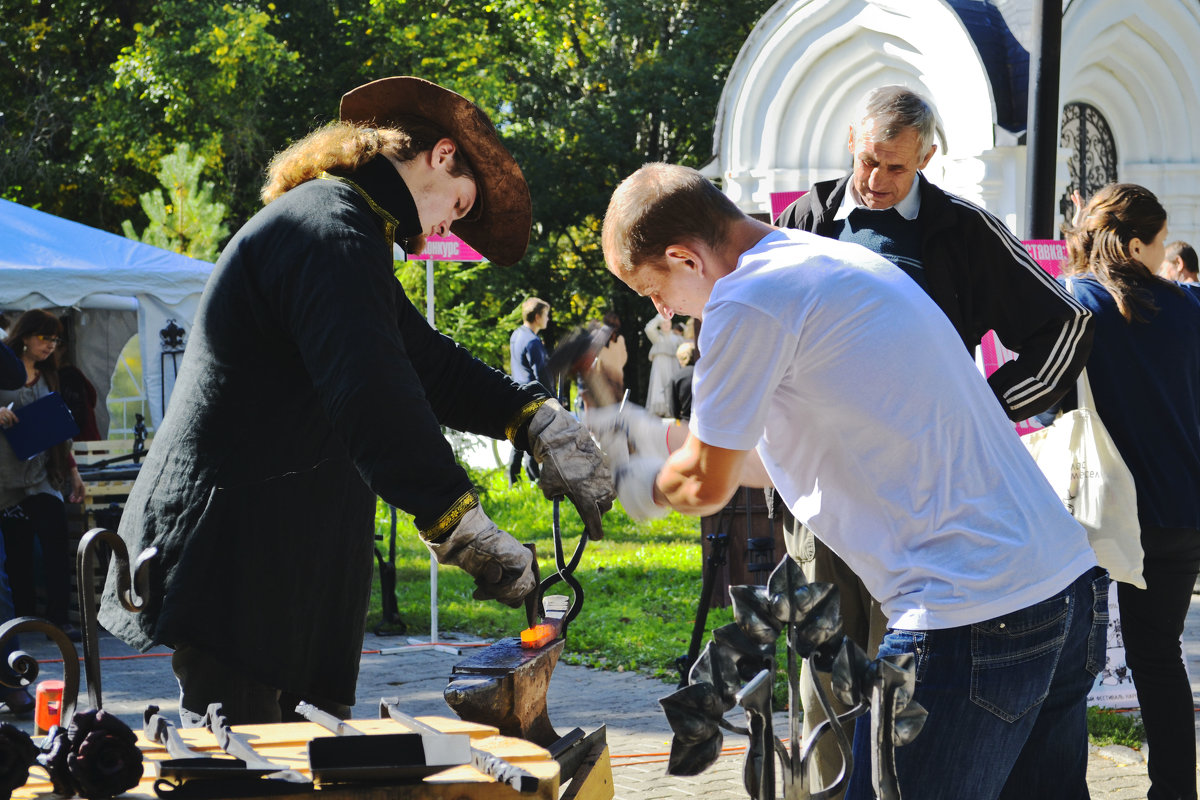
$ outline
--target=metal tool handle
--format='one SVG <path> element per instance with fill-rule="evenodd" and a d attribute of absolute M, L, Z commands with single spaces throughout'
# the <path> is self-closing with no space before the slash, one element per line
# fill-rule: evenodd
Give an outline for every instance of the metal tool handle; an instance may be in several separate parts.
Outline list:
<path fill-rule="evenodd" d="M 537 791 L 539 786 L 539 778 L 526 770 L 496 755 L 472 747 L 472 764 L 477 770 L 501 783 L 508 785 L 520 793 L 533 793 Z"/>
<path fill-rule="evenodd" d="M 308 721 L 319 725 L 339 736 L 350 735 L 364 735 L 363 731 L 358 730 L 343 720 L 305 701 L 300 701 L 294 710 Z"/>
<path fill-rule="evenodd" d="M 147 739 L 165 746 L 168 753 L 173 758 L 186 758 L 205 757 L 205 754 L 196 751 L 187 746 L 182 739 L 174 725 L 167 719 L 159 714 L 159 707 L 152 705 L 148 705 L 144 713 L 144 723 L 143 732 Z"/>
<path fill-rule="evenodd" d="M 448 735 L 400 710 L 397 704 L 400 698 L 381 698 L 380 704 L 381 717 L 387 717 L 406 726 L 411 731 L 424 734 L 443 735 Z"/>
<path fill-rule="evenodd" d="M 539 778 L 528 771 L 496 755 L 471 746 L 472 765 L 482 773 L 501 783 L 508 785 L 520 793 L 530 793 L 538 791 Z M 457 735 L 462 734 L 447 734 L 401 711 L 395 704 L 396 699 L 381 698 L 380 705 L 381 716 L 385 714 L 395 721 L 399 722 L 415 732 L 440 736 Z"/>
<path fill-rule="evenodd" d="M 276 777 L 290 782 L 301 783 L 310 783 L 309 779 L 297 771 L 275 763 L 257 753 L 247 740 L 240 735 L 233 732 L 224 714 L 220 703 L 214 703 L 208 707 L 205 717 L 205 724 L 214 735 L 223 751 L 244 761 L 248 767 L 276 770 L 270 777 Z"/>

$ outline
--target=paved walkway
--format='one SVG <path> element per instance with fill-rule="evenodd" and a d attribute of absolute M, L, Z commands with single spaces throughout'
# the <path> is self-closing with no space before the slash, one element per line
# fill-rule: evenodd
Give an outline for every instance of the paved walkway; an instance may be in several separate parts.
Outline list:
<path fill-rule="evenodd" d="M 726 735 L 726 751 L 714 766 L 700 776 L 684 778 L 665 775 L 666 758 L 670 745 L 670 731 L 657 700 L 673 691 L 673 685 L 636 674 L 599 671 L 560 663 L 552 678 L 548 699 L 551 721 L 560 734 L 579 726 L 588 732 L 603 724 L 607 725 L 617 800 L 655 800 L 680 797 L 746 798 L 741 778 L 746 737 Z M 454 716 L 441 695 L 453 666 L 473 651 L 465 640 L 457 639 L 462 654 L 407 646 L 408 639 L 368 635 L 365 651 L 362 662 L 355 718 L 375 718 L 380 696 L 399 695 L 406 711 L 412 714 Z M 103 705 L 135 728 L 140 728 L 143 708 L 150 702 L 175 715 L 179 698 L 168 658 L 162 653 L 139 656 L 107 634 L 101 640 Z M 1148 786 L 1145 764 L 1140 753 L 1124 748 L 1094 749 L 1089 757 L 1088 782 L 1092 797 L 1113 800 L 1145 797 Z M 1200 694 L 1200 597 L 1194 597 L 1185 641 L 1195 694 Z M 40 660 L 55 658 L 48 641 L 26 637 L 25 648 Z M 57 663 L 44 663 L 42 677 L 61 677 Z M 32 721 L 16 721 L 19 726 L 32 733 Z M 780 714 L 776 732 L 786 732 L 786 724 Z M 81 706 L 87 706 L 86 690 L 81 690 Z"/>

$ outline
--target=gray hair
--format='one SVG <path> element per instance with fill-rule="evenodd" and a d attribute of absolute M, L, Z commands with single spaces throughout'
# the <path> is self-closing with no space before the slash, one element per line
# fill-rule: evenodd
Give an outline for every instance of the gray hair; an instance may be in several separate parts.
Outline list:
<path fill-rule="evenodd" d="M 857 104 L 854 126 L 854 130 L 869 130 L 872 122 L 877 132 L 876 141 L 885 142 L 894 138 L 906 129 L 914 129 L 918 134 L 922 155 L 934 144 L 934 138 L 939 126 L 936 110 L 926 98 L 905 86 L 897 85 L 887 85 L 868 92 Z"/>
<path fill-rule="evenodd" d="M 1177 258 L 1182 259 L 1184 267 L 1189 274 L 1196 275 L 1200 272 L 1200 259 L 1198 259 L 1195 249 L 1185 241 L 1174 241 L 1166 245 L 1164 254 L 1165 260 L 1173 261 Z"/>

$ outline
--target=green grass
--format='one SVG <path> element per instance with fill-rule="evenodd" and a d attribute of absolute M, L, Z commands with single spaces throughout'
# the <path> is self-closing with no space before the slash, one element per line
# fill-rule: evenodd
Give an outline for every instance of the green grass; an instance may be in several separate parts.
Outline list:
<path fill-rule="evenodd" d="M 1139 750 L 1145 740 L 1145 731 L 1140 716 L 1090 706 L 1087 710 L 1087 724 L 1090 743 L 1100 746 L 1116 744 Z"/>
<path fill-rule="evenodd" d="M 636 670 L 672 681 L 678 678 L 673 661 L 687 651 L 699 603 L 702 575 L 700 520 L 675 514 L 648 523 L 634 523 L 617 503 L 604 518 L 605 538 L 587 544 L 575 574 L 585 593 L 582 610 L 570 627 L 563 662 L 615 670 Z M 473 473 L 480 489 L 484 509 L 501 528 L 513 534 L 520 542 L 534 541 L 543 577 L 554 571 L 551 503 L 526 481 L 508 490 L 501 469 Z M 493 639 L 515 636 L 526 626 L 525 609 L 511 609 L 493 601 L 482 602 L 472 599 L 473 579 L 455 567 L 438 567 L 438 629 Z M 410 635 L 429 635 L 429 552 L 420 541 L 409 517 L 399 512 L 396 538 L 397 606 Z M 564 500 L 559 511 L 566 558 L 569 562 L 582 534 L 582 524 L 572 505 Z M 390 535 L 390 514 L 381 502 L 376 519 L 376 530 L 385 539 L 376 545 L 386 556 Z M 730 608 L 710 609 L 703 644 L 709 641 L 712 629 L 733 621 Z M 373 630 L 381 621 L 379 585 L 377 576 L 367 626 Z M 547 594 L 568 593 L 561 582 L 549 589 Z"/>

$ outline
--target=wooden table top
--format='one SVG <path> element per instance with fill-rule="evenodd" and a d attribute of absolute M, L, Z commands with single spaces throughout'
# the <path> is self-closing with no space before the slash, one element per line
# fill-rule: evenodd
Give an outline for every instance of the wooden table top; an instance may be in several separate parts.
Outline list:
<path fill-rule="evenodd" d="M 537 792 L 522 794 L 482 773 L 469 764 L 454 766 L 423 778 L 385 783 L 345 783 L 319 786 L 316 797 L 326 800 L 555 800 L 559 793 L 559 768 L 546 749 L 525 740 L 500 735 L 494 727 L 443 717 L 419 717 L 421 721 L 444 733 L 468 734 L 473 747 L 500 757 L 530 772 L 539 778 Z M 284 768 L 290 768 L 309 776 L 308 743 L 315 738 L 334 735 L 315 723 L 301 722 L 260 725 L 234 726 L 233 731 L 245 737 L 259 754 Z M 132 798 L 158 798 L 153 787 L 158 776 L 158 763 L 171 758 L 163 746 L 145 739 L 139 730 L 138 745 L 144 753 L 144 775 L 138 786 L 120 796 Z M 33 767 L 27 784 L 13 793 L 14 800 L 33 800 L 51 795 L 50 783 L 41 767 Z M 192 750 L 223 756 L 214 736 L 206 729 L 179 729 L 180 736 Z M 389 719 L 347 721 L 356 729 L 367 735 L 409 732 L 403 724 Z M 297 784 L 303 791 L 283 794 L 271 793 L 270 800 L 298 800 L 315 796 L 307 784 Z M 250 800 L 267 796 L 243 795 Z"/>

